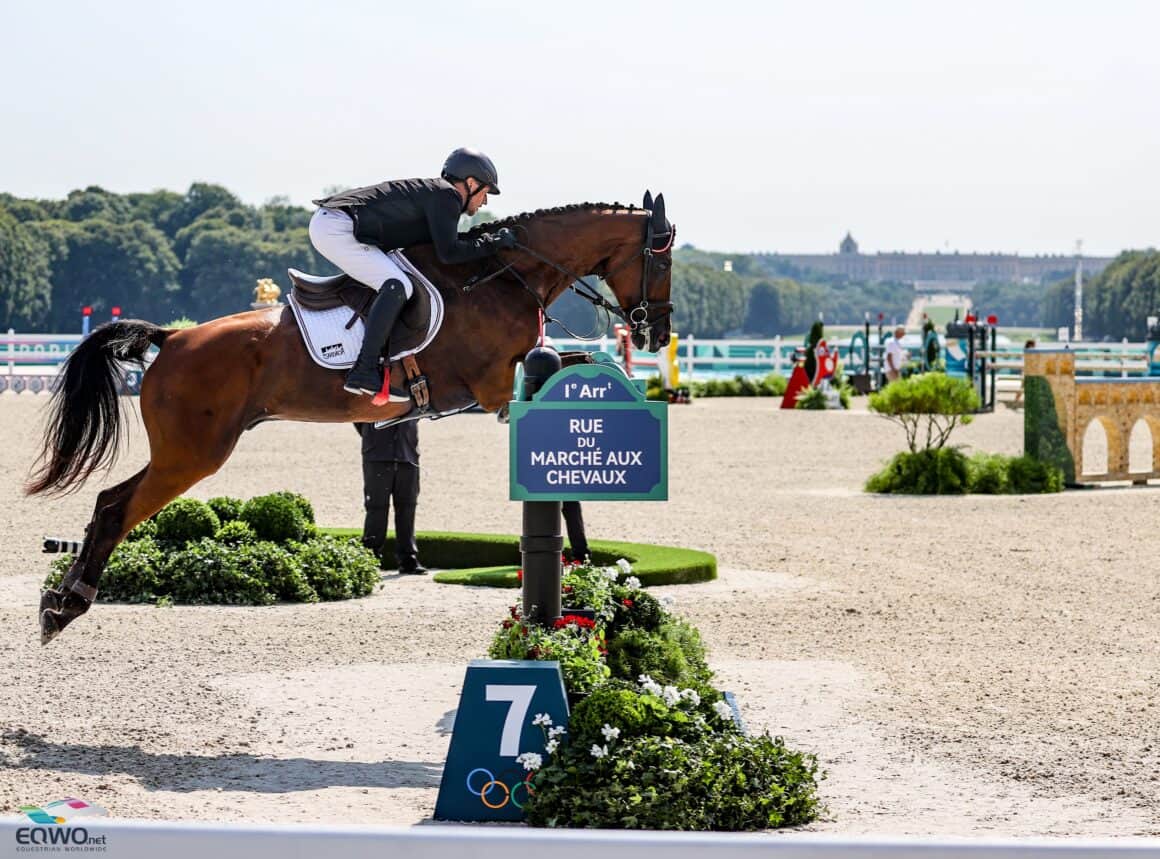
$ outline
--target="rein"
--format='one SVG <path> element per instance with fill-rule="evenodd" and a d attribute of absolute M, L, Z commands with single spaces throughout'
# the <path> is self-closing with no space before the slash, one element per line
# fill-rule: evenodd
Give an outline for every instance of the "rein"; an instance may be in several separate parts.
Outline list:
<path fill-rule="evenodd" d="M 663 310 L 658 319 L 672 314 L 672 301 L 658 302 L 650 301 L 648 295 L 649 276 L 654 255 L 668 252 L 675 242 L 676 227 L 661 233 L 653 233 L 651 218 L 648 222 L 647 236 L 639 252 L 629 257 L 612 271 L 597 275 L 598 280 L 606 281 L 641 256 L 646 260 L 642 268 L 641 303 L 628 310 L 608 301 L 583 276 L 543 255 L 530 246 L 516 241 L 513 249 L 523 252 L 570 278 L 568 289 L 587 301 L 599 310 L 604 310 L 609 318 L 614 315 L 630 326 L 634 333 L 646 331 L 650 323 L 649 310 L 654 307 Z M 461 288 L 468 293 L 476 287 L 510 272 L 520 284 L 536 301 L 545 320 L 557 324 L 575 339 L 592 340 L 594 336 L 580 337 L 563 323 L 548 314 L 545 302 L 514 266 L 511 261 L 498 270 L 484 277 L 472 277 Z M 665 246 L 657 251 L 652 247 L 654 239 L 668 236 Z"/>

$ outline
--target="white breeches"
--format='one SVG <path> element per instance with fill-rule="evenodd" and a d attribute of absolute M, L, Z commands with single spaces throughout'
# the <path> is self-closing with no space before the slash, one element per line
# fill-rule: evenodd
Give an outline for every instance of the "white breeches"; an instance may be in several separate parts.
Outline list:
<path fill-rule="evenodd" d="M 309 237 L 316 250 L 324 257 L 354 279 L 378 291 L 387 279 L 397 279 L 402 283 L 409 300 L 413 290 L 411 280 L 394 261 L 378 247 L 361 243 L 354 235 L 354 223 L 351 217 L 344 211 L 322 207 L 315 212 L 309 224 Z"/>

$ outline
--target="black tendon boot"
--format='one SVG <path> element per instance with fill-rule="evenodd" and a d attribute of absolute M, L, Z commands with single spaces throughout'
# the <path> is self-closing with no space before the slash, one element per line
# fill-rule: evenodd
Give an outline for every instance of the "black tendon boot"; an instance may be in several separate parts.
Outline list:
<path fill-rule="evenodd" d="M 390 279 L 384 282 L 368 312 L 365 324 L 365 336 L 358 358 L 346 378 L 344 389 L 353 394 L 375 395 L 382 389 L 383 373 L 379 360 L 385 348 L 391 330 L 407 300 L 404 286 L 398 279 Z"/>

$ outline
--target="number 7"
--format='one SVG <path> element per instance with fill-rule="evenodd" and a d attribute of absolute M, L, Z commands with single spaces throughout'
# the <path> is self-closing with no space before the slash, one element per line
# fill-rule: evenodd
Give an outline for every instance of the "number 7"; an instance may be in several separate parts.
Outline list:
<path fill-rule="evenodd" d="M 485 688 L 485 700 L 489 702 L 510 702 L 510 706 L 503 727 L 499 753 L 501 757 L 517 757 L 519 753 L 519 745 L 525 718 L 537 687 L 533 685 L 495 685 L 487 684 Z"/>

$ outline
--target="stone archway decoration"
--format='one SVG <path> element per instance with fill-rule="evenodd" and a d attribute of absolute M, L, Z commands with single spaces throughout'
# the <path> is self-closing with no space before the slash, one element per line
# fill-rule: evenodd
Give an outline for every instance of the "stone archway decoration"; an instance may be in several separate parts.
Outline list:
<path fill-rule="evenodd" d="M 1147 482 L 1160 476 L 1160 377 L 1116 378 L 1077 378 L 1075 374 L 1075 353 L 1069 349 L 1030 349 L 1024 355 L 1025 419 L 1024 453 L 1061 468 L 1069 485 L 1115 481 Z M 1082 474 L 1083 435 L 1092 421 L 1098 421 L 1104 428 L 1108 448 L 1106 473 L 1092 475 Z M 1139 420 L 1144 420 L 1152 433 L 1152 459 L 1150 472 L 1129 471 L 1129 443 L 1133 428 Z"/>

